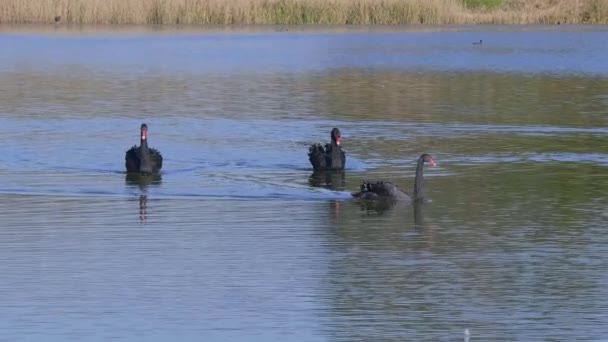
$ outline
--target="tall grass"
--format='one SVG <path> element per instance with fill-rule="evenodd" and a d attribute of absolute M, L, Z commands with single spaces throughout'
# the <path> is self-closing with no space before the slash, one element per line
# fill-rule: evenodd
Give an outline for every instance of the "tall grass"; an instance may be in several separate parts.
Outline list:
<path fill-rule="evenodd" d="M 492 24 L 557 23 L 608 23 L 608 0 L 0 0 L 0 23 L 53 23 L 55 16 L 61 16 L 61 23 L 88 24 L 422 24 L 487 23 Z"/>

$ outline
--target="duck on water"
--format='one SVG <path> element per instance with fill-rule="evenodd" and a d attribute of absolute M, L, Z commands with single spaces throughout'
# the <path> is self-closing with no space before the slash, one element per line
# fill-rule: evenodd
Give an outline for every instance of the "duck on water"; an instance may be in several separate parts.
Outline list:
<path fill-rule="evenodd" d="M 372 201 L 376 200 L 409 202 L 414 201 L 420 201 L 424 200 L 423 184 L 424 182 L 424 164 L 428 163 L 432 166 L 437 166 L 431 155 L 425 153 L 420 156 L 417 163 L 415 180 L 413 193 L 410 195 L 405 192 L 392 183 L 384 181 L 363 182 L 360 187 L 360 191 L 356 193 L 352 193 L 352 197 L 365 201 Z"/>

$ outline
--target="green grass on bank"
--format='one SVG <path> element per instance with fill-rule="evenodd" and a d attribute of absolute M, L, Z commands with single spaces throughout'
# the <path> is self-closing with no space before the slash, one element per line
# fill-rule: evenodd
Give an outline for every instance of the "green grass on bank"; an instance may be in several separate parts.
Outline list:
<path fill-rule="evenodd" d="M 503 4 L 503 0 L 464 0 L 463 3 L 466 9 L 493 9 L 497 8 Z"/>

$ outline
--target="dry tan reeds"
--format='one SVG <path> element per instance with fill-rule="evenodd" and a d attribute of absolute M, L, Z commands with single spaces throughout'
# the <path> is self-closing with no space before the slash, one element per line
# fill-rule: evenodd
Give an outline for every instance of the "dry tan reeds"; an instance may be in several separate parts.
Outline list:
<path fill-rule="evenodd" d="M 504 0 L 503 4 L 489 9 L 484 8 L 470 9 L 465 6 L 466 0 L 8 0 L 7 0 L 0 0 L 0 23 L 54 23 L 58 15 L 58 23 L 79 24 L 365 24 L 528 24 L 559 23 L 608 23 L 608 0 Z"/>

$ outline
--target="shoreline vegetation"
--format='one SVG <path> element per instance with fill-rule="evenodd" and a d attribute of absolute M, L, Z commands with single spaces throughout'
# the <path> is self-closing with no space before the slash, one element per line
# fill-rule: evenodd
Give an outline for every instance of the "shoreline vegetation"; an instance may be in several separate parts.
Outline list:
<path fill-rule="evenodd" d="M 219 25 L 234 24 L 275 24 L 298 25 L 307 24 L 372 25 L 427 24 L 431 25 L 446 24 L 608 24 L 608 0 L 0 0 L 0 24 L 25 24 L 29 23 L 68 24 L 179 24 Z"/>

